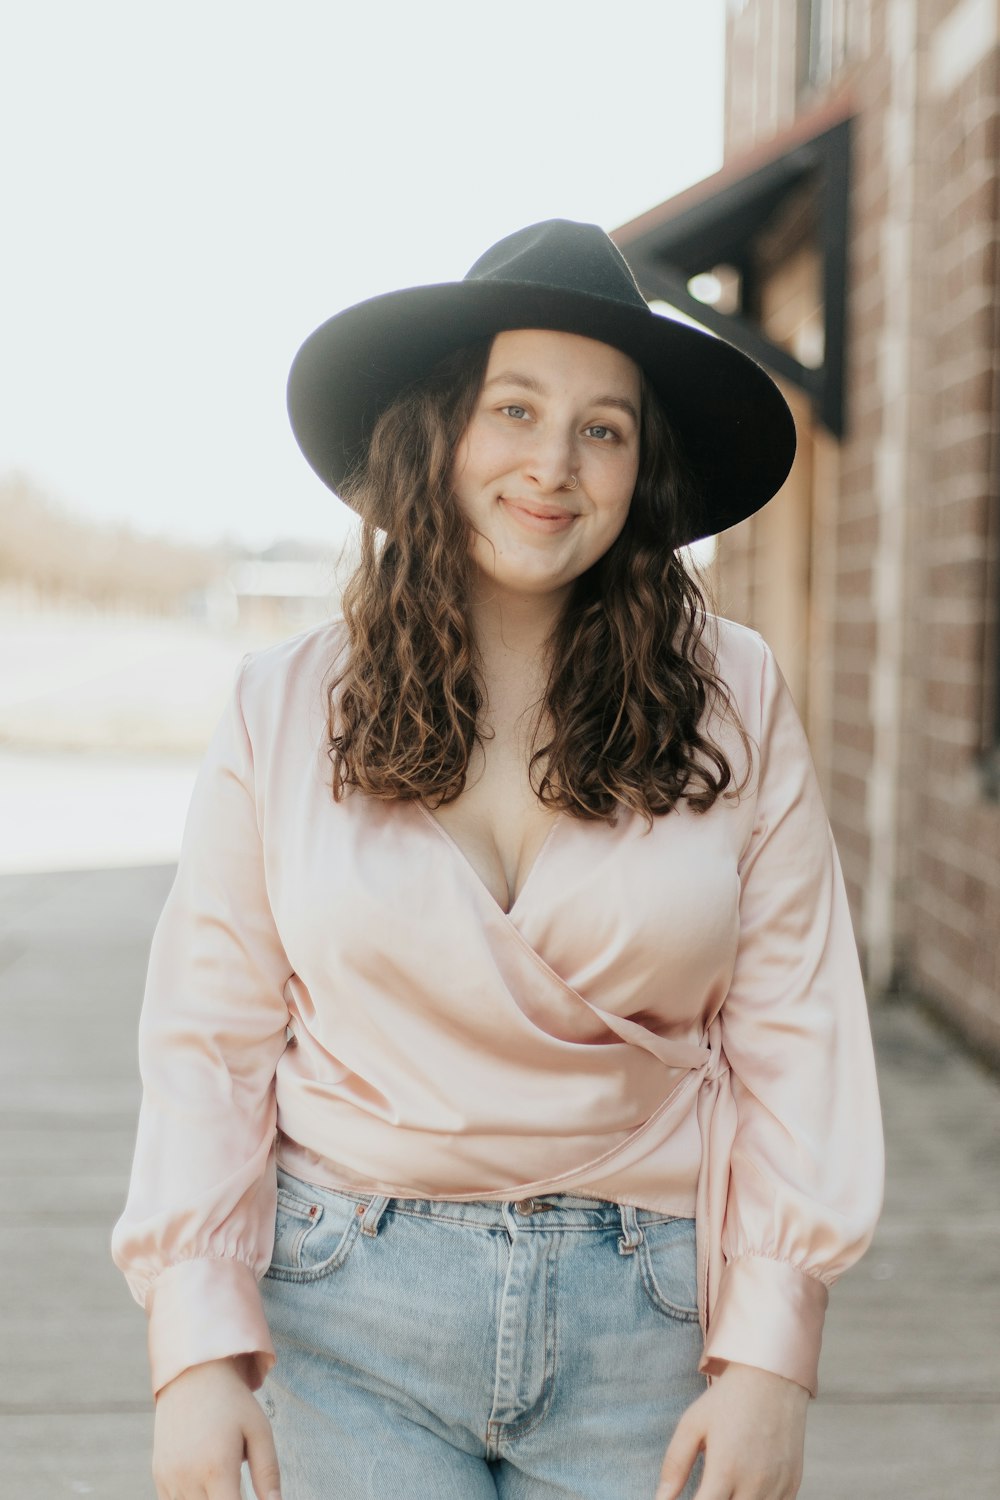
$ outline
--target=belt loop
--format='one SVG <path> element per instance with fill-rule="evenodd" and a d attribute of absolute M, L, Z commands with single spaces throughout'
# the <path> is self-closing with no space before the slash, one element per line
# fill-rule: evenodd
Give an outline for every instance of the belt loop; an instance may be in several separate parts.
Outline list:
<path fill-rule="evenodd" d="M 636 1207 L 631 1205 L 619 1205 L 623 1233 L 618 1242 L 619 1253 L 624 1255 L 633 1253 L 643 1240 L 643 1233 L 638 1223 Z"/>
<path fill-rule="evenodd" d="M 386 1196 L 373 1196 L 367 1206 L 362 1201 L 358 1205 L 357 1211 L 361 1220 L 361 1233 L 370 1237 L 376 1237 L 381 1218 L 391 1200 Z"/>

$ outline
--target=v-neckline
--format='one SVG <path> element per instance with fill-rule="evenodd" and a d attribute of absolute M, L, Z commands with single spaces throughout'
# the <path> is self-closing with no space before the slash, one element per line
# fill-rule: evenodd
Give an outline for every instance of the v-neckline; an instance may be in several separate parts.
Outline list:
<path fill-rule="evenodd" d="M 511 921 L 549 847 L 555 833 L 564 816 L 560 810 L 553 815 L 552 821 L 527 873 L 509 907 L 505 910 L 484 881 L 459 843 L 439 821 L 423 802 L 417 800 L 416 805 L 420 814 L 429 822 L 458 858 L 475 884 L 501 916 Z"/>

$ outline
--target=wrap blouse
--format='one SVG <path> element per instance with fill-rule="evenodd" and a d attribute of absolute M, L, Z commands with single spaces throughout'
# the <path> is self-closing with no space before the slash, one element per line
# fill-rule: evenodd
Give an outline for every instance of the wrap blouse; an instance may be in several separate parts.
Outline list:
<path fill-rule="evenodd" d="M 420 803 L 330 796 L 324 679 L 347 643 L 339 619 L 246 657 L 195 784 L 177 872 L 153 939 L 140 1030 L 143 1096 L 130 1197 L 113 1236 L 113 1255 L 147 1314 L 154 1390 L 194 1363 L 240 1353 L 255 1355 L 258 1382 L 275 1359 L 257 1286 L 272 1256 L 278 1162 L 303 1179 L 364 1194 L 445 1199 L 515 1199 L 563 1190 L 696 1218 L 704 1373 L 716 1373 L 732 1360 L 772 1370 L 814 1391 L 828 1287 L 868 1246 L 882 1202 L 882 1133 L 866 1001 L 841 870 L 802 724 L 772 652 L 757 632 L 712 615 L 705 636 L 753 743 L 751 783 L 699 815 L 684 801 L 652 825 L 625 811 L 614 826 L 559 814 L 509 914 L 503 912 L 440 823 Z M 716 714 L 708 727 L 739 777 L 747 762 L 732 723 Z"/>

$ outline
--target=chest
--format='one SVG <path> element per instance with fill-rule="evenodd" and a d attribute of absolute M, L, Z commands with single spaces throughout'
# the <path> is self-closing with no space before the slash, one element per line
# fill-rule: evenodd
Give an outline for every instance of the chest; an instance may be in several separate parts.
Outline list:
<path fill-rule="evenodd" d="M 686 1023 L 708 994 L 724 993 L 738 940 L 739 856 L 751 815 L 720 800 L 704 817 L 681 807 L 647 827 L 638 814 L 624 814 L 613 824 L 546 812 L 529 787 L 526 772 L 505 757 L 488 756 L 462 797 L 436 813 L 415 802 L 382 801 L 354 792 L 335 804 L 324 782 L 326 757 L 318 754 L 315 775 L 287 776 L 271 788 L 261 815 L 268 894 L 289 961 L 311 993 L 336 997 L 337 1015 L 355 992 L 358 974 L 373 976 L 384 994 L 414 994 L 414 1023 L 431 1012 L 458 1027 L 474 996 L 485 1005 L 495 982 L 527 1003 L 548 970 L 592 1003 L 620 1014 Z"/>
<path fill-rule="evenodd" d="M 449 836 L 502 911 L 510 912 L 559 815 L 541 803 L 530 783 L 528 753 L 524 732 L 515 724 L 501 727 L 475 751 L 466 788 L 456 800 L 432 810 L 431 815 Z"/>

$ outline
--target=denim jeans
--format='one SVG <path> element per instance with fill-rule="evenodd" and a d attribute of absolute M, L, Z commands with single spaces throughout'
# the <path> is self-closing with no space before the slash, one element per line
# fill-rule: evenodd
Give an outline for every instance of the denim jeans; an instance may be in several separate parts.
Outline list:
<path fill-rule="evenodd" d="M 694 1221 L 565 1194 L 518 1202 L 445 1202 L 350 1195 L 307 1184 L 280 1170 L 274 1260 L 260 1287 L 279 1360 L 257 1395 L 271 1420 L 282 1472 L 282 1500 L 386 1500 L 403 1495 L 432 1500 L 652 1500 L 666 1446 L 682 1412 L 706 1387 L 696 1368 L 703 1342 L 697 1313 Z M 701 1461 L 683 1496 L 694 1495 Z"/>

